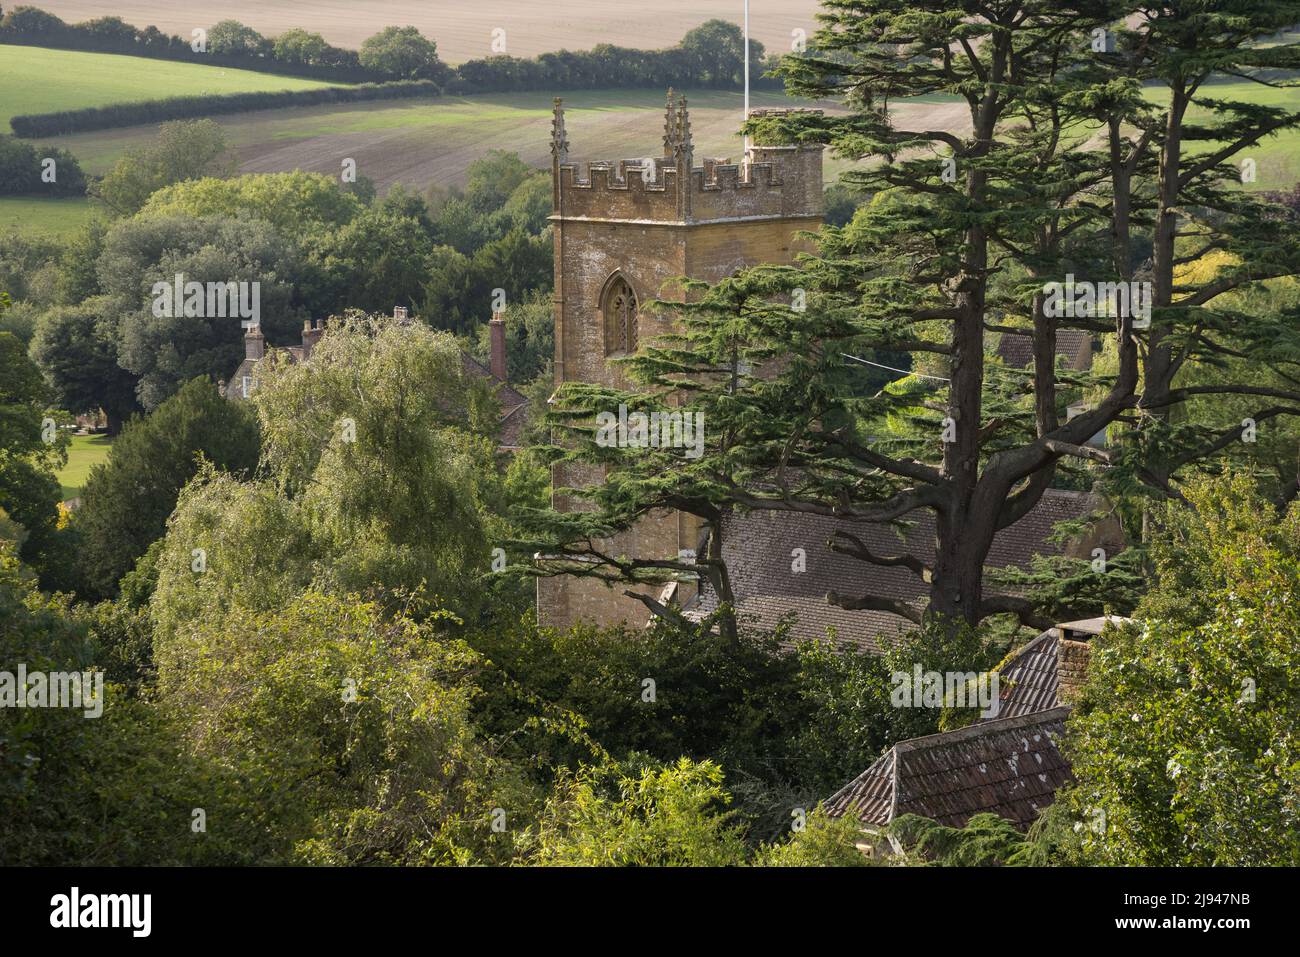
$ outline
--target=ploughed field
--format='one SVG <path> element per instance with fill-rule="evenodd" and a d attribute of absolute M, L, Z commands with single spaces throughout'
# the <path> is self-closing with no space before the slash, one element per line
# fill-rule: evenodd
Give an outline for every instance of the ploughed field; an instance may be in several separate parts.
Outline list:
<path fill-rule="evenodd" d="M 387 26 L 415 26 L 437 44 L 441 58 L 452 64 L 491 55 L 494 29 L 505 29 L 506 54 L 525 57 L 562 49 L 585 50 L 603 43 L 641 49 L 674 47 L 689 30 L 712 18 L 741 23 L 744 0 L 435 0 L 282 0 L 273 4 L 257 0 L 223 0 L 216 4 L 179 0 L 34 0 L 35 5 L 73 23 L 104 16 L 117 16 L 140 28 L 153 24 L 167 33 L 189 37 L 195 27 L 207 28 L 224 19 L 235 19 L 270 37 L 296 27 L 318 32 L 333 45 L 356 49 L 367 38 Z M 751 34 L 772 52 L 790 50 L 793 30 L 815 31 L 819 0 L 750 0 Z"/>

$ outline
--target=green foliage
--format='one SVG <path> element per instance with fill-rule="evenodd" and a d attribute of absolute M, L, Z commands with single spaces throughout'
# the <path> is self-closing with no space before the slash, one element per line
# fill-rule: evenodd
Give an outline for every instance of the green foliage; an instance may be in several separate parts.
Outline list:
<path fill-rule="evenodd" d="M 522 162 L 518 155 L 502 150 L 490 150 L 486 155 L 473 161 L 467 169 L 466 198 L 479 213 L 490 212 L 501 206 L 523 182 L 537 175 L 537 171 Z"/>
<path fill-rule="evenodd" d="M 235 475 L 249 475 L 257 464 L 259 449 L 257 423 L 250 408 L 222 398 L 211 381 L 195 378 L 147 416 L 132 419 L 114 443 L 108 463 L 94 467 L 82 493 L 82 504 L 75 516 L 75 525 L 83 538 L 79 561 L 91 593 L 106 597 L 116 592 L 117 584 L 156 539 L 160 539 L 181 491 L 200 469 L 200 459 Z"/>
<path fill-rule="evenodd" d="M 432 623 L 418 624 L 405 616 L 388 621 L 374 603 L 310 592 L 266 614 L 237 610 L 220 621 L 201 622 L 159 649 L 159 688 L 165 710 L 184 726 L 186 745 L 197 755 L 237 768 L 244 784 L 243 799 L 276 825 L 258 842 L 265 859 L 324 864 L 464 864 L 492 853 L 491 808 L 519 808 L 529 795 L 491 757 L 468 720 L 472 690 L 466 680 L 476 658 L 463 644 L 441 637 Z"/>
<path fill-rule="evenodd" d="M 146 215 L 120 221 L 109 231 L 98 264 L 99 278 L 117 322 L 118 364 L 137 377 L 136 396 L 146 409 L 154 408 L 193 377 L 206 375 L 216 381 L 227 379 L 244 355 L 243 330 L 238 317 L 167 315 L 156 314 L 159 282 L 168 290 L 179 272 L 187 282 L 258 283 L 262 331 L 272 343 L 290 341 L 299 334 L 305 314 L 296 299 L 297 279 L 308 272 L 301 250 L 274 227 L 256 218 L 191 217 L 182 215 Z"/>
<path fill-rule="evenodd" d="M 180 496 L 160 556 L 153 612 L 161 637 L 180 633 L 197 619 L 220 618 L 235 606 L 263 612 L 277 609 L 310 584 L 336 595 L 378 589 L 388 594 L 420 591 L 469 615 L 483 598 L 479 577 L 487 572 L 500 520 L 483 506 L 497 494 L 492 444 L 485 431 L 495 425 L 494 399 L 481 381 L 466 374 L 452 337 L 417 325 L 356 318 L 332 325 L 306 366 L 269 360 L 261 372 L 255 403 L 261 428 L 263 481 L 241 482 L 205 469 Z M 204 549 L 207 570 L 199 575 L 192 571 L 194 549 Z"/>
<path fill-rule="evenodd" d="M 9 136 L 0 134 L 0 195 L 37 195 L 70 196 L 85 195 L 86 179 L 74 155 L 64 149 L 47 147 L 38 148 Z M 54 182 L 44 182 L 45 160 L 54 160 Z"/>
<path fill-rule="evenodd" d="M 711 19 L 687 33 L 681 42 L 681 48 L 692 67 L 696 82 L 715 87 L 731 87 L 743 81 L 745 54 L 745 40 L 743 32 L 736 24 L 720 19 Z M 756 78 L 763 72 L 759 66 L 764 56 L 763 43 L 750 39 L 748 48 L 751 77 Z"/>
<path fill-rule="evenodd" d="M 62 256 L 59 261 L 57 284 L 57 302 L 64 305 L 74 305 L 99 294 L 101 290 L 96 269 L 96 263 L 103 250 L 104 242 L 108 227 L 100 218 L 93 218 L 65 242 Z"/>
<path fill-rule="evenodd" d="M 250 175 L 226 179 L 207 177 L 174 184 L 161 189 L 151 195 L 143 210 L 144 215 L 204 217 L 236 217 L 242 214 L 256 216 L 290 236 L 301 230 L 312 230 L 344 225 L 352 221 L 361 209 L 361 204 L 356 198 L 342 191 L 337 180 L 323 174 L 300 171 Z"/>
<path fill-rule="evenodd" d="M 901 815 L 893 820 L 887 828 L 887 835 L 900 843 L 905 851 L 937 866 L 979 867 L 1021 864 L 1026 853 L 1024 836 L 1006 819 L 990 812 L 973 815 L 964 828 L 944 826 L 925 818 L 910 814 Z"/>
<path fill-rule="evenodd" d="M 124 595 L 123 600 L 71 605 L 67 616 L 77 625 L 84 628 L 89 642 L 96 648 L 96 663 L 104 670 L 106 682 L 121 688 L 121 693 L 137 698 L 147 694 L 155 675 L 152 651 L 152 625 L 146 607 L 131 604 Z"/>
<path fill-rule="evenodd" d="M 170 121 L 178 121 L 258 110 L 317 105 L 431 97 L 441 93 L 441 85 L 432 81 L 399 81 L 322 87 L 297 90 L 269 90 L 177 96 L 162 99 L 126 102 L 56 112 L 13 116 L 10 123 L 16 134 L 26 136 L 45 136 L 124 127 Z"/>
<path fill-rule="evenodd" d="M 135 393 L 136 377 L 118 364 L 117 314 L 107 297 L 91 297 L 75 305 L 56 307 L 40 315 L 35 325 L 30 346 L 30 355 L 40 367 L 52 389 L 55 403 L 61 408 L 77 413 L 102 408 L 107 416 L 111 433 L 115 434 L 125 419 L 139 408 Z"/>
<path fill-rule="evenodd" d="M 859 822 L 850 815 L 837 818 L 829 818 L 819 805 L 807 818 L 803 829 L 794 833 L 786 843 L 763 847 L 752 862 L 759 866 L 782 867 L 849 867 L 868 866 L 873 862 L 856 846 L 862 839 Z"/>
<path fill-rule="evenodd" d="M 508 312 L 512 304 L 525 302 L 533 290 L 548 287 L 553 273 L 552 244 L 548 236 L 528 236 L 521 228 L 512 228 L 508 233 L 479 247 L 468 257 L 447 246 L 435 247 L 431 257 L 431 276 L 425 287 L 425 301 L 420 313 L 437 328 L 465 334 L 490 317 L 498 289 L 504 289 Z M 445 218 L 439 217 L 439 227 L 445 224 Z"/>
<path fill-rule="evenodd" d="M 221 127 L 210 119 L 188 121 L 180 120 L 162 124 L 156 144 L 129 153 L 117 161 L 113 168 L 95 184 L 92 192 L 117 214 L 131 214 L 143 207 L 153 193 L 168 185 L 202 177 L 228 175 L 234 170 L 233 159 L 226 156 L 227 144 Z"/>
<path fill-rule="evenodd" d="M 827 225 L 839 227 L 845 226 L 853 217 L 859 205 L 859 197 L 845 185 L 836 183 L 825 188 L 823 197 L 824 221 Z"/>
<path fill-rule="evenodd" d="M 1107 630 L 1093 642 L 1087 687 L 1068 724 L 1067 750 L 1078 783 L 1064 795 L 1082 838 L 1082 854 L 1090 863 L 1145 866 L 1292 865 L 1300 861 L 1300 802 L 1300 682 L 1300 610 L 1300 505 L 1277 519 L 1246 476 L 1189 482 L 1182 490 L 1194 509 L 1172 504 L 1159 516 L 1163 527 L 1152 550 L 1159 581 L 1137 612 L 1140 624 Z"/>
<path fill-rule="evenodd" d="M 250 862 L 257 849 L 257 831 L 229 800 L 238 793 L 234 781 L 187 758 L 170 726 L 146 703 L 134 699 L 112 680 L 111 669 L 100 718 L 86 718 L 82 710 L 67 708 L 0 709 L 0 800 L 6 811 L 0 818 L 0 856 L 9 866 L 64 865 L 161 865 Z M 63 605 L 38 594 L 6 545 L 0 546 L 0 668 L 12 671 L 21 662 L 31 671 L 91 671 L 112 656 L 98 645 L 99 637 Z M 219 832 L 202 836 L 191 831 L 192 810 L 198 802 L 222 825 Z"/>
<path fill-rule="evenodd" d="M 712 761 L 693 762 L 684 758 L 672 764 L 628 769 L 618 767 L 586 768 L 574 774 L 561 775 L 541 815 L 527 857 L 531 863 L 553 866 L 726 866 L 744 863 L 745 845 L 726 810 L 731 798 L 722 786 L 723 770 Z"/>
<path fill-rule="evenodd" d="M 10 333 L 0 333 L 0 506 L 8 521 L 21 526 L 21 556 L 43 572 L 56 571 L 51 565 L 59 558 L 56 523 L 60 487 L 54 472 L 66 462 L 66 436 L 57 435 L 47 442 L 43 434 L 47 408 L 47 391 L 38 368 L 25 354 L 22 344 Z"/>
<path fill-rule="evenodd" d="M 532 729 L 513 740 L 521 760 L 536 755 L 544 766 L 575 768 L 590 759 L 592 744 L 618 761 L 642 754 L 661 761 L 710 759 L 721 763 L 751 844 L 778 840 L 788 834 L 792 807 L 809 808 L 861 771 L 896 741 L 938 731 L 939 710 L 890 706 L 890 671 L 911 669 L 919 661 L 925 670 L 981 671 L 994 654 L 974 635 L 951 638 L 941 630 L 908 636 L 888 658 L 822 643 L 798 645 L 793 652 L 780 650 L 783 634 L 769 635 L 743 628 L 731 639 L 711 628 L 658 620 L 642 631 L 581 626 L 565 631 L 539 628 L 530 617 L 516 624 L 470 629 L 466 639 L 494 665 L 481 676 L 480 722 L 497 735 L 522 725 Z M 543 725 L 527 724 L 557 712 L 581 716 L 584 740 L 572 740 Z"/>
<path fill-rule="evenodd" d="M 640 752 L 668 762 L 682 755 L 700 759 L 711 757 L 727 766 L 762 766 L 771 751 L 784 758 L 776 744 L 785 715 L 778 701 L 796 671 L 793 660 L 776 655 L 774 642 L 759 636 L 728 644 L 703 629 L 677 629 L 663 622 L 635 635 L 622 628 L 601 629 L 578 627 L 568 631 L 542 629 L 526 619 L 513 626 L 470 631 L 466 638 L 501 670 L 499 676 L 488 674 L 484 679 L 495 697 L 485 700 L 484 721 L 493 722 L 535 707 L 535 699 L 583 716 L 587 733 L 617 759 Z M 654 701 L 644 700 L 647 677 L 654 682 Z M 586 751 L 559 753 L 566 762 L 585 757 Z M 525 744 L 534 751 L 546 746 L 544 738 Z M 517 700 L 522 687 L 529 700 Z"/>
<path fill-rule="evenodd" d="M 57 244 L 47 240 L 25 237 L 15 232 L 7 235 L 0 235 L 0 290 L 4 290 L 15 304 L 24 301 L 43 304 L 49 301 L 51 291 L 50 287 L 56 283 L 58 270 L 47 264 L 58 258 L 59 249 Z"/>
<path fill-rule="evenodd" d="M 323 297 L 339 306 L 379 313 L 391 312 L 393 306 L 400 305 L 412 310 L 423 297 L 433 246 L 417 220 L 397 213 L 391 207 L 380 206 L 366 209 L 345 225 L 322 236 L 312 250 L 325 274 Z"/>
<path fill-rule="evenodd" d="M 226 19 L 212 26 L 208 31 L 208 49 L 215 54 L 253 55 L 266 50 L 271 45 L 256 31 L 234 19 Z"/>
<path fill-rule="evenodd" d="M 11 334 L 26 346 L 30 345 L 35 329 L 39 310 L 30 303 L 18 303 L 12 305 L 0 313 L 0 331 Z"/>
<path fill-rule="evenodd" d="M 547 370 L 554 356 L 554 306 L 549 294 L 541 290 L 533 290 L 520 302 L 510 305 L 504 310 L 508 375 L 512 385 L 530 382 Z M 491 356 L 490 328 L 485 324 L 478 327 L 472 353 L 481 363 L 488 364 Z"/>
<path fill-rule="evenodd" d="M 300 507 L 280 496 L 268 482 L 242 482 L 205 466 L 180 495 L 155 561 L 156 584 L 149 605 L 153 626 L 157 661 L 164 662 L 173 638 L 187 634 L 198 622 L 222 620 L 225 616 L 241 610 L 268 614 L 287 606 L 312 583 L 315 561 L 320 557 Z"/>
<path fill-rule="evenodd" d="M 300 28 L 293 28 L 276 37 L 273 42 L 273 50 L 277 59 L 290 63 L 311 64 L 318 63 L 322 55 L 329 45 L 320 34 L 310 32 Z"/>
<path fill-rule="evenodd" d="M 413 79 L 431 77 L 437 73 L 438 60 L 435 43 L 423 37 L 417 28 L 390 26 L 362 42 L 359 52 L 359 62 L 367 69 L 393 77 Z"/>

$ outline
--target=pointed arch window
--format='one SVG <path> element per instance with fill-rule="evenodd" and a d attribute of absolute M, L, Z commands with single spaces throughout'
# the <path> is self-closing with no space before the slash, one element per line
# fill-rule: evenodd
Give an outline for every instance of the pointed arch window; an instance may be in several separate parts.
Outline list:
<path fill-rule="evenodd" d="M 605 351 L 607 355 L 627 354 L 637 351 L 637 297 L 623 276 L 615 276 L 607 288 L 602 306 L 605 330 Z"/>

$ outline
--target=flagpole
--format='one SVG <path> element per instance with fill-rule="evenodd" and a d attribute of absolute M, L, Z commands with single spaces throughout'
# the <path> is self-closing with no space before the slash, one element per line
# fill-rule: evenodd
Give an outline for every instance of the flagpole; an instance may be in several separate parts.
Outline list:
<path fill-rule="evenodd" d="M 744 66 L 744 119 L 747 123 L 750 107 L 749 18 L 749 0 L 744 0 L 744 39 L 742 55 Z M 750 136 L 746 133 L 744 140 L 744 165 L 748 166 L 751 147 Z"/>

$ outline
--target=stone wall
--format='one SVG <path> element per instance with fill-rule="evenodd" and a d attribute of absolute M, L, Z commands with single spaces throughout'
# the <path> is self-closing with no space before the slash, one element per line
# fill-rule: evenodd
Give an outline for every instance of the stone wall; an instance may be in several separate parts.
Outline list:
<path fill-rule="evenodd" d="M 738 165 L 713 161 L 694 167 L 689 146 L 689 119 L 683 105 L 675 113 L 670 100 L 663 156 L 655 160 L 653 176 L 642 176 L 643 160 L 590 163 L 584 171 L 568 160 L 562 109 L 557 102 L 553 148 L 555 275 L 556 382 L 586 382 L 627 389 L 626 377 L 606 355 L 603 301 L 612 281 L 626 280 L 641 306 L 655 299 L 680 299 L 682 292 L 671 280 L 684 276 L 714 282 L 756 263 L 789 263 L 801 246 L 795 234 L 820 226 L 822 207 L 821 147 L 755 147 L 747 177 Z M 645 605 L 622 594 L 629 586 L 571 576 L 538 579 L 537 608 L 541 623 L 564 628 L 579 620 L 644 624 L 650 617 Z M 665 512 L 602 545 L 616 554 L 669 557 L 698 546 L 699 523 L 691 516 Z M 668 331 L 670 319 L 640 311 L 637 340 L 641 345 Z M 579 487 L 602 478 L 598 470 L 570 468 L 553 473 L 553 485 Z M 562 510 L 579 507 L 577 503 L 556 497 L 553 504 Z M 664 587 L 656 584 L 639 590 L 656 596 Z"/>

